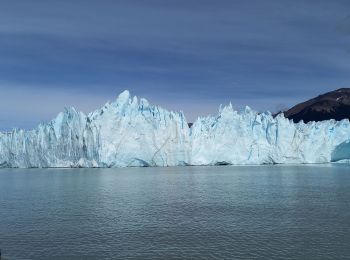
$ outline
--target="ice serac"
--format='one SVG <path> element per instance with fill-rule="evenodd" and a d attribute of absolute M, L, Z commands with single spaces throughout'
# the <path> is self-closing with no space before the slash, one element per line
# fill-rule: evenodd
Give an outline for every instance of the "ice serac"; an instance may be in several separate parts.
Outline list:
<path fill-rule="evenodd" d="M 73 108 L 69 108 L 62 112 L 53 120 L 47 124 L 41 124 L 34 130 L 29 131 L 15 130 L 9 133 L 2 133 L 0 136 L 0 165 L 4 167 L 72 167 L 81 165 L 87 167 L 97 165 L 98 157 L 99 137 L 94 124 L 88 121 L 86 115 L 77 111 Z"/>
<path fill-rule="evenodd" d="M 219 115 L 200 118 L 189 128 L 183 113 L 171 112 L 156 106 L 150 105 L 147 100 L 130 97 L 129 91 L 125 91 L 113 102 L 109 102 L 99 109 L 87 115 L 70 108 L 61 113 L 49 123 L 40 125 L 32 131 L 16 130 L 6 133 L 0 133 L 0 167 L 108 167 L 153 166 L 203 165 L 244 164 L 305 163 L 325 163 L 339 161 L 350 162 L 350 124 L 347 119 L 340 121 L 331 120 L 319 122 L 299 123 L 295 124 L 281 114 L 274 118 L 269 112 L 258 113 L 247 107 L 239 111 L 234 110 L 232 105 L 219 109 Z"/>
<path fill-rule="evenodd" d="M 90 114 L 89 117 L 98 130 L 99 142 L 99 165 L 107 167 L 120 166 L 167 166 L 182 165 L 189 161 L 189 129 L 183 113 L 178 113 L 170 112 L 157 106 L 151 106 L 144 98 L 139 101 L 136 96 L 131 99 L 128 91 L 124 91 L 115 102 L 106 104 L 103 108 Z"/>
<path fill-rule="evenodd" d="M 183 165 L 189 161 L 189 130 L 183 114 L 168 111 L 156 106 L 152 106 L 144 99 L 130 98 L 129 91 L 123 91 L 115 102 L 108 103 L 100 109 L 87 115 L 77 111 L 73 108 L 67 109 L 48 124 L 41 124 L 33 131 L 14 130 L 9 133 L 0 133 L 0 166 L 5 167 L 108 167 L 141 166 L 160 166 Z"/>
<path fill-rule="evenodd" d="M 197 165 L 238 164 L 267 164 L 322 163 L 326 163 L 350 158 L 350 124 L 348 119 L 340 121 L 331 120 L 319 122 L 310 122 L 306 124 L 302 122 L 296 124 L 292 121 L 287 119 L 281 114 L 274 118 L 269 112 L 260 114 L 252 110 L 248 107 L 240 111 L 235 111 L 231 105 L 222 109 L 216 117 L 210 117 L 200 118 L 192 125 L 191 146 L 191 160 L 190 164 Z"/>

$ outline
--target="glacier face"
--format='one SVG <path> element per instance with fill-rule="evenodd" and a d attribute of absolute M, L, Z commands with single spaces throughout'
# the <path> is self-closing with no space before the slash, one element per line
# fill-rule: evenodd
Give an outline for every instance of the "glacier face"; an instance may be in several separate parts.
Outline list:
<path fill-rule="evenodd" d="M 171 112 L 156 106 L 152 106 L 144 99 L 131 98 L 128 91 L 123 91 L 116 100 L 87 115 L 72 108 L 65 110 L 49 123 L 39 125 L 36 129 L 29 131 L 17 130 L 7 133 L 0 133 L 0 167 L 108 167 L 153 166 L 203 165 L 240 164 L 307 163 L 326 163 L 334 161 L 348 161 L 350 157 L 350 120 L 314 122 L 306 124 L 302 122 L 296 124 L 280 115 L 274 118 L 270 113 L 258 113 L 247 107 L 240 111 L 233 110 L 232 105 L 220 109 L 218 115 L 200 118 L 189 128 L 183 113 Z"/>

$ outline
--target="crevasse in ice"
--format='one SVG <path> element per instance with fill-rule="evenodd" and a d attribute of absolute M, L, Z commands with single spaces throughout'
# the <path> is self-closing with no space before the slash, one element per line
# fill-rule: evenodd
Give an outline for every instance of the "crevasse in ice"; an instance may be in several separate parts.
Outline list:
<path fill-rule="evenodd" d="M 324 163 L 350 160 L 350 120 L 313 122 L 306 124 L 302 122 L 296 124 L 280 115 L 273 117 L 270 112 L 258 113 L 247 107 L 238 112 L 230 105 L 220 109 L 218 115 L 198 118 L 190 129 L 183 113 L 171 112 L 156 106 L 152 106 L 144 99 L 131 98 L 128 91 L 123 91 L 116 100 L 87 115 L 72 108 L 67 109 L 47 124 L 41 124 L 35 129 L 30 131 L 16 130 L 6 133 L 0 133 L 0 167 L 108 167 L 153 166 L 202 165 L 237 164 L 265 164 Z"/>

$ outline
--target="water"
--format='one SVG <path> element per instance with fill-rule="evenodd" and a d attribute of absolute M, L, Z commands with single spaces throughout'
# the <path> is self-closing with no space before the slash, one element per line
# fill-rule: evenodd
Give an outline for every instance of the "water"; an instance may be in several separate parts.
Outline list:
<path fill-rule="evenodd" d="M 304 166 L 186 167 L 105 169 L 0 169 L 0 245 L 4 259 L 350 259 L 350 166 L 342 165 Z"/>

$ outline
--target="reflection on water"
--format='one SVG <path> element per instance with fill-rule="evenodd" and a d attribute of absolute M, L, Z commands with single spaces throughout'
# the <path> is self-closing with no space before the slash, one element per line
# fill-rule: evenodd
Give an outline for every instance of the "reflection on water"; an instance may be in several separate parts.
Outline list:
<path fill-rule="evenodd" d="M 345 165 L 328 165 L 324 166 L 254 166 L 139 168 L 107 169 L 0 169 L 0 247 L 4 258 L 11 259 L 262 259 L 350 259 L 350 253 L 350 167 Z"/>

